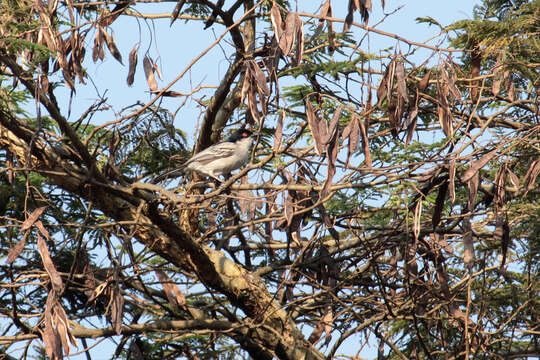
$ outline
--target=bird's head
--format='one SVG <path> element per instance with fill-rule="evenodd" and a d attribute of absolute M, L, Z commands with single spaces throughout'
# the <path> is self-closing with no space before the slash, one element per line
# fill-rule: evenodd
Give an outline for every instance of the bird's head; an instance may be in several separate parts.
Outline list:
<path fill-rule="evenodd" d="M 253 137 L 253 133 L 250 131 L 246 129 L 238 129 L 229 137 L 227 141 L 230 142 L 235 142 L 239 141 L 243 139 L 251 138 Z"/>

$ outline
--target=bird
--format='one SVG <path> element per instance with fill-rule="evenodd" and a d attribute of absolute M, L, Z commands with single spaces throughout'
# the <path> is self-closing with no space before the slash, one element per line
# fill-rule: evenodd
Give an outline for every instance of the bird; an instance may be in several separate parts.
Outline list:
<path fill-rule="evenodd" d="M 249 156 L 249 151 L 252 144 L 254 135 L 251 131 L 241 128 L 232 133 L 230 137 L 225 141 L 213 145 L 192 156 L 189 160 L 180 167 L 167 172 L 158 176 L 152 180 L 152 183 L 157 183 L 169 177 L 175 177 L 187 172 L 195 172 L 202 175 L 212 177 L 220 182 L 222 181 L 219 177 L 242 167 L 248 162 Z"/>

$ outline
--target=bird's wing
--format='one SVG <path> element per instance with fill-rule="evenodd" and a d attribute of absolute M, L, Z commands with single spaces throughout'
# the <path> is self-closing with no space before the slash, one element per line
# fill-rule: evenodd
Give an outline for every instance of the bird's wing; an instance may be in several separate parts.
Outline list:
<path fill-rule="evenodd" d="M 229 142 L 224 142 L 213 145 L 202 151 L 196 154 L 186 162 L 186 166 L 194 162 L 198 162 L 202 164 L 205 164 L 218 159 L 228 157 L 233 155 L 236 149 L 236 144 Z"/>

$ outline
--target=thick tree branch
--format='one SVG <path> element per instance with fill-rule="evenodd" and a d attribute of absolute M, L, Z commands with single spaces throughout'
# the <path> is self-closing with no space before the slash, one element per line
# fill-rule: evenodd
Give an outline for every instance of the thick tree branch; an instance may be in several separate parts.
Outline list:
<path fill-rule="evenodd" d="M 195 153 L 196 153 L 206 148 L 219 140 L 219 136 L 227 119 L 223 118 L 220 119 L 220 124 L 216 123 L 216 117 L 218 113 L 222 108 L 230 92 L 233 82 L 242 69 L 243 63 L 243 57 L 237 56 L 233 63 L 229 67 L 217 90 L 209 102 L 206 110 L 197 142 L 195 146 Z M 234 103 L 234 105 L 238 106 L 239 102 L 238 103 Z M 226 113 L 231 114 L 230 110 Z"/>
<path fill-rule="evenodd" d="M 133 233 L 140 241 L 157 254 L 186 271 L 194 271 L 205 285 L 225 295 L 231 303 L 239 307 L 250 317 L 253 324 L 263 329 L 263 336 L 256 339 L 267 349 L 275 353 L 281 359 L 321 359 L 322 355 L 307 343 L 298 329 L 281 306 L 267 291 L 260 278 L 250 273 L 230 260 L 223 254 L 199 243 L 176 224 L 169 215 L 158 210 L 157 201 L 151 194 L 146 192 L 114 191 L 106 184 L 93 180 L 92 175 L 73 164 L 73 173 L 68 177 L 60 175 L 63 171 L 52 162 L 39 161 L 48 158 L 47 154 L 54 154 L 54 150 L 38 140 L 34 145 L 35 169 L 45 171 L 52 183 L 67 191 L 77 194 L 90 201 L 107 216 L 118 221 L 135 221 L 139 224 Z M 25 155 L 28 150 L 28 143 L 17 136 L 9 128 L 23 134 L 22 125 L 13 119 L 0 116 L 0 145 L 15 154 Z M 248 351 L 252 352 L 248 345 L 242 344 Z"/>
<path fill-rule="evenodd" d="M 85 163 L 88 168 L 95 172 L 95 176 L 99 179 L 103 179 L 103 177 L 95 166 L 95 163 L 87 148 L 80 139 L 73 129 L 62 115 L 56 104 L 49 99 L 40 89 L 37 89 L 32 79 L 27 76 L 22 68 L 9 56 L 0 52 L 0 61 L 10 68 L 13 73 L 21 81 L 31 94 L 36 94 L 39 101 L 47 110 L 51 116 L 58 124 L 63 134 L 67 136 Z"/>

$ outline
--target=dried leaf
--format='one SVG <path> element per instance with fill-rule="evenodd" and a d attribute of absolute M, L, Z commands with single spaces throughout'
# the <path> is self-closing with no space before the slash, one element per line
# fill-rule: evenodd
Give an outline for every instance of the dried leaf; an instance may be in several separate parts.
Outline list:
<path fill-rule="evenodd" d="M 274 33 L 278 44 L 280 43 L 283 33 L 284 28 L 281 16 L 279 9 L 276 5 L 277 4 L 273 3 L 270 14 L 271 22 Z"/>
<path fill-rule="evenodd" d="M 406 121 L 403 123 L 403 127 L 406 131 L 406 137 L 405 146 L 407 146 L 410 142 L 412 140 L 412 136 L 413 136 L 416 128 L 418 111 L 418 104 L 420 96 L 419 97 L 418 88 L 416 91 L 415 102 L 412 110 L 409 110 L 408 113 Z"/>
<path fill-rule="evenodd" d="M 471 212 L 474 210 L 475 202 L 477 194 L 479 183 L 479 174 L 478 172 L 473 175 L 473 176 L 467 183 L 469 196 L 468 203 L 468 211 Z"/>
<path fill-rule="evenodd" d="M 431 69 L 429 69 L 425 74 L 418 84 L 418 89 L 422 92 L 424 92 L 427 88 L 429 85 L 429 81 L 431 73 Z"/>
<path fill-rule="evenodd" d="M 79 36 L 79 33 L 75 32 L 72 37 L 72 56 L 73 70 L 79 79 L 80 82 L 84 84 L 85 83 L 84 79 L 86 75 L 82 64 L 83 63 L 86 50 L 84 42 L 86 35 Z"/>
<path fill-rule="evenodd" d="M 510 80 L 507 91 L 509 97 L 511 101 L 515 101 L 516 98 L 515 93 L 515 89 L 514 82 Z"/>
<path fill-rule="evenodd" d="M 92 57 L 94 64 L 99 59 L 103 60 L 104 58 L 103 41 L 103 37 L 102 32 L 99 27 L 96 32 L 94 40 L 94 44 L 92 53 Z"/>
<path fill-rule="evenodd" d="M 319 112 L 316 112 L 319 129 L 319 133 L 322 141 L 322 145 L 324 145 L 328 136 L 329 131 L 328 122 L 327 123 L 326 119 L 321 119 Z"/>
<path fill-rule="evenodd" d="M 154 76 L 154 69 L 152 64 L 153 64 L 152 60 L 147 56 L 145 56 L 143 60 L 143 65 L 147 82 L 151 91 L 156 91 L 158 87 L 157 82 Z"/>
<path fill-rule="evenodd" d="M 299 16 L 296 14 L 297 19 L 296 28 L 297 26 L 296 33 L 296 44 L 295 57 L 295 61 L 296 67 L 300 65 L 302 60 L 304 48 L 304 36 L 303 23 Z"/>
<path fill-rule="evenodd" d="M 177 4 L 171 14 L 170 27 L 178 17 L 184 4 L 185 4 L 186 0 L 178 0 Z"/>
<path fill-rule="evenodd" d="M 92 292 L 87 302 L 90 303 L 96 299 L 96 298 L 102 294 L 107 287 L 108 283 L 107 282 L 103 282 L 97 286 Z"/>
<path fill-rule="evenodd" d="M 287 226 L 290 227 L 292 223 L 293 219 L 294 211 L 294 207 L 292 201 L 291 195 L 289 194 L 288 194 L 285 201 L 284 211 L 285 219 L 286 217 Z"/>
<path fill-rule="evenodd" d="M 219 12 L 218 13 L 218 9 L 223 9 L 223 7 L 225 0 L 218 0 L 215 5 L 215 7 L 210 15 L 205 22 L 205 26 L 204 29 L 207 29 L 212 26 L 215 22 Z"/>
<path fill-rule="evenodd" d="M 531 190 L 533 187 L 535 183 L 536 179 L 540 172 L 540 158 L 539 158 L 531 164 L 524 178 L 524 183 L 526 191 L 525 194 L 527 194 L 529 190 Z"/>
<path fill-rule="evenodd" d="M 133 48 L 130 53 L 129 56 L 129 69 L 127 79 L 127 83 L 130 87 L 133 84 L 138 60 L 138 52 L 139 44 L 137 43 Z"/>
<path fill-rule="evenodd" d="M 320 339 L 323 332 L 324 326 L 322 319 L 317 323 L 317 325 L 308 339 L 308 342 L 312 344 L 316 344 L 319 340 Z"/>
<path fill-rule="evenodd" d="M 421 229 L 421 221 L 422 207 L 422 203 L 421 199 L 419 199 L 416 204 L 414 213 L 413 230 L 414 235 L 415 239 L 418 239 Z"/>
<path fill-rule="evenodd" d="M 388 116 L 391 127 L 391 132 L 394 138 L 397 138 L 398 134 L 398 130 L 400 127 L 399 123 L 399 119 L 396 117 L 396 113 L 398 113 L 397 109 L 397 105 L 393 102 L 394 100 L 395 99 L 390 99 L 387 109 L 388 109 Z"/>
<path fill-rule="evenodd" d="M 137 344 L 137 339 L 139 338 L 135 338 L 130 344 L 128 355 L 128 359 L 137 360 L 145 360 L 145 358 L 140 348 Z"/>
<path fill-rule="evenodd" d="M 349 138 L 350 135 L 352 130 L 352 125 L 353 123 L 352 118 L 347 125 L 343 128 L 342 135 L 342 139 L 343 141 Z"/>
<path fill-rule="evenodd" d="M 163 288 L 170 305 L 175 311 L 179 311 L 179 307 L 185 305 L 186 301 L 184 296 L 176 284 L 172 282 L 172 281 L 163 271 L 159 270 L 155 270 L 157 276 Z"/>
<path fill-rule="evenodd" d="M 365 125 L 364 123 L 363 125 L 359 118 L 358 120 L 357 118 L 358 124 L 358 129 L 360 130 L 360 134 L 362 138 L 363 151 L 365 160 L 366 166 L 371 168 L 372 166 L 372 162 L 369 144 L 369 139 L 367 131 L 368 122 L 366 117 Z M 354 145 L 358 143 L 358 133 L 356 133 L 356 139 L 354 144 L 352 140 L 351 140 L 350 145 Z M 351 135 L 351 139 L 353 138 L 352 133 Z"/>
<path fill-rule="evenodd" d="M 366 116 L 364 118 L 365 127 L 366 131 L 368 131 L 370 124 L 370 116 L 372 109 L 372 94 L 371 90 L 369 91 L 368 92 L 367 99 L 365 105 L 365 112 Z"/>
<path fill-rule="evenodd" d="M 241 92 L 241 102 L 243 103 L 247 97 L 247 95 L 251 90 L 252 83 L 251 80 L 252 75 L 251 72 L 252 72 L 251 67 L 250 67 L 248 62 L 247 61 L 244 71 L 244 79 Z"/>
<path fill-rule="evenodd" d="M 407 126 L 406 129 L 406 137 L 405 146 L 408 146 L 415 132 L 417 121 L 418 107 L 415 107 L 408 115 L 406 122 Z"/>
<path fill-rule="evenodd" d="M 328 159 L 327 171 L 327 175 L 322 189 L 320 193 L 320 198 L 323 199 L 327 197 L 330 188 L 332 184 L 332 179 L 336 172 L 336 168 L 335 164 L 337 157 L 339 148 L 337 138 L 338 140 L 338 133 L 336 130 L 327 146 L 326 150 Z"/>
<path fill-rule="evenodd" d="M 315 148 L 319 156 L 321 156 L 323 151 L 323 141 L 322 137 L 320 133 L 320 123 L 316 115 L 312 105 L 308 97 L 306 97 L 304 101 L 307 120 L 312 133 L 312 136 L 315 143 Z"/>
<path fill-rule="evenodd" d="M 61 343 L 62 348 L 66 349 L 65 350 L 66 355 L 69 356 L 70 351 L 70 347 L 68 339 L 67 330 L 66 326 L 63 322 L 59 321 L 56 318 L 56 325 L 57 323 L 56 330 Z"/>
<path fill-rule="evenodd" d="M 517 189 L 521 188 L 520 187 L 520 181 L 518 177 L 508 168 L 506 169 L 509 176 L 511 182 L 513 186 Z"/>
<path fill-rule="evenodd" d="M 455 84 L 455 73 L 452 73 L 452 76 L 450 77 L 449 86 L 450 93 L 451 93 L 454 100 L 458 100 L 461 99 L 462 95 L 458 88 Z"/>
<path fill-rule="evenodd" d="M 464 174 L 462 176 L 461 180 L 464 184 L 466 182 L 474 176 L 482 168 L 495 156 L 499 149 L 500 148 L 496 148 L 488 153 L 478 160 L 474 161 L 472 161 L 470 166 L 468 170 L 466 170 Z"/>
<path fill-rule="evenodd" d="M 105 13 L 98 21 L 100 25 L 106 27 L 111 25 L 123 12 L 131 3 L 130 1 L 121 1 L 114 7 L 110 13 Z"/>
<path fill-rule="evenodd" d="M 105 41 L 103 35 L 106 31 L 101 28 L 98 28 L 97 32 L 96 30 L 96 37 L 94 40 L 94 48 L 92 54 L 95 63 L 98 59 L 102 61 L 105 59 L 105 49 L 103 49 L 103 45 Z"/>
<path fill-rule="evenodd" d="M 273 37 L 270 44 L 269 55 L 262 60 L 264 63 L 270 78 L 270 84 L 276 84 L 276 90 L 278 87 L 278 78 L 277 74 L 279 61 L 281 57 L 281 51 L 278 45 L 277 41 L 275 37 Z"/>
<path fill-rule="evenodd" d="M 441 127 L 446 136 L 450 137 L 453 136 L 453 119 L 451 113 L 450 107 L 447 100 L 449 95 L 448 94 L 448 89 L 447 82 L 443 81 L 444 82 L 437 82 L 438 96 L 438 116 Z M 442 68 L 441 71 L 445 71 Z"/>
<path fill-rule="evenodd" d="M 282 35 L 279 39 L 279 46 L 284 56 L 288 56 L 292 49 L 295 39 L 297 32 L 297 19 L 299 19 L 297 13 L 289 12 L 285 20 L 284 29 Z"/>
<path fill-rule="evenodd" d="M 444 237 L 439 236 L 439 234 L 435 233 L 431 233 L 433 234 L 430 234 L 431 239 L 433 239 L 433 242 L 439 246 L 439 248 L 443 249 L 447 252 L 451 254 L 455 253 L 454 252 L 454 250 L 452 246 L 446 241 Z"/>
<path fill-rule="evenodd" d="M 501 85 L 502 83 L 502 79 L 500 78 L 494 78 L 492 82 L 492 92 L 494 96 L 497 96 L 500 92 Z"/>
<path fill-rule="evenodd" d="M 62 353 L 62 349 L 61 340 L 58 332 L 53 325 L 52 315 L 55 302 L 57 301 L 55 292 L 53 289 L 47 298 L 46 309 L 44 315 L 44 329 L 40 331 L 42 335 L 42 339 L 45 345 L 45 350 L 46 354 L 50 360 L 60 360 L 63 358 Z"/>
<path fill-rule="evenodd" d="M 372 10 L 372 7 L 371 0 L 360 0 L 360 3 L 359 10 L 361 14 L 362 20 L 365 22 L 363 23 L 367 23 L 369 19 L 369 12 L 373 11 Z"/>
<path fill-rule="evenodd" d="M 33 226 L 34 224 L 42 213 L 44 212 L 47 207 L 48 206 L 43 206 L 45 207 L 41 207 L 34 210 L 24 222 L 22 225 L 20 230 L 21 232 L 26 230 Z"/>
<path fill-rule="evenodd" d="M 60 0 L 50 0 L 48 3 L 48 13 L 51 14 L 55 13 L 56 12 L 59 1 Z"/>
<path fill-rule="evenodd" d="M 448 91 L 449 98 L 452 100 L 456 100 L 461 99 L 461 93 L 459 90 L 456 85 L 456 78 L 455 71 L 453 71 L 453 65 L 447 62 L 445 62 L 446 66 L 452 70 L 449 75 L 447 70 L 441 64 L 440 69 L 441 67 L 441 73 L 443 80 L 447 87 Z"/>
<path fill-rule="evenodd" d="M 105 42 L 109 50 L 115 59 L 123 65 L 122 58 L 121 54 L 117 47 L 115 42 L 113 36 L 108 34 L 104 29 L 103 31 L 103 36 L 105 40 Z"/>
<path fill-rule="evenodd" d="M 327 21 L 328 29 L 328 50 L 330 55 L 334 55 L 333 54 L 336 49 L 336 42 L 335 40 L 336 36 L 333 27 L 333 22 L 329 20 Z M 328 14 L 329 17 L 332 17 L 332 8 L 330 7 Z"/>
<path fill-rule="evenodd" d="M 500 214 L 495 217 L 495 229 L 493 233 L 494 238 L 497 238 L 502 239 L 503 233 L 503 229 L 504 217 Z"/>
<path fill-rule="evenodd" d="M 317 38 L 315 37 L 319 36 L 322 31 L 324 25 L 325 19 L 324 19 L 330 12 L 331 14 L 331 5 L 330 0 L 326 0 L 324 4 L 321 7 L 319 20 L 318 25 L 313 34 L 312 39 Z"/>
<path fill-rule="evenodd" d="M 345 21 L 342 32 L 344 33 L 348 31 L 349 31 L 354 19 L 354 12 L 355 8 L 351 8 L 351 6 L 352 0 L 349 0 L 349 3 L 348 12 L 346 16 Z"/>
<path fill-rule="evenodd" d="M 22 240 L 14 246 L 11 249 L 8 254 L 8 255 L 6 262 L 8 264 L 12 264 L 21 253 L 23 251 L 24 247 L 28 235 L 27 231 L 24 235 Z"/>
<path fill-rule="evenodd" d="M 335 135 L 336 132 L 338 128 L 339 119 L 344 106 L 340 104 L 337 109 L 336 109 L 330 122 L 326 136 L 324 140 L 325 145 L 329 143 Z"/>
<path fill-rule="evenodd" d="M 114 329 L 117 335 L 121 334 L 122 327 L 123 311 L 124 299 L 122 295 L 118 286 L 115 286 L 112 293 L 110 313 L 111 313 L 111 322 Z"/>
<path fill-rule="evenodd" d="M 353 113 L 351 119 L 352 126 L 351 131 L 349 138 L 349 154 L 353 154 L 357 149 L 359 141 L 359 137 L 361 130 L 362 125 L 356 113 Z"/>
<path fill-rule="evenodd" d="M 65 82 L 68 86 L 73 92 L 75 90 L 75 86 L 74 81 L 72 77 L 68 71 L 62 70 L 62 74 Z"/>
<path fill-rule="evenodd" d="M 327 306 L 327 311 L 319 321 L 317 325 L 310 336 L 308 340 L 311 344 L 317 343 L 320 339 L 323 332 L 326 333 L 325 339 L 325 343 L 328 343 L 331 339 L 331 333 L 333 328 L 332 323 L 333 325 L 333 314 L 331 306 Z"/>
<path fill-rule="evenodd" d="M 505 216 L 505 219 L 502 225 L 502 232 L 501 245 L 502 257 L 501 266 L 502 268 L 505 264 L 507 256 L 508 249 L 510 244 L 510 232 L 509 227 L 508 218 L 509 217 Z"/>
<path fill-rule="evenodd" d="M 152 65 L 153 69 L 157 74 L 159 79 L 162 80 L 163 80 L 163 78 L 160 70 L 156 62 L 152 61 Z"/>
<path fill-rule="evenodd" d="M 395 65 L 395 58 L 391 60 L 391 61 L 386 68 L 385 72 L 380 82 L 379 86 L 377 90 L 377 94 L 378 102 L 381 102 L 385 96 L 389 97 L 389 93 L 390 93 L 393 86 L 393 81 Z"/>
<path fill-rule="evenodd" d="M 500 75 L 502 68 L 502 56 L 499 56 L 494 66 L 492 73 L 493 73 L 492 88 L 492 92 L 494 96 L 497 96 L 500 92 L 501 86 L 503 81 L 503 77 L 501 76 Z"/>
<path fill-rule="evenodd" d="M 278 115 L 276 128 L 274 134 L 274 140 L 273 151 L 277 153 L 281 147 L 283 131 L 283 123 L 285 115 L 285 111 L 284 110 Z"/>
<path fill-rule="evenodd" d="M 50 278 L 53 289 L 58 293 L 62 292 L 63 286 L 63 282 L 60 275 L 57 271 L 51 258 L 48 250 L 47 245 L 40 235 L 37 233 L 37 239 L 38 249 L 44 266 Z"/>
<path fill-rule="evenodd" d="M 253 70 L 252 74 L 257 86 L 259 93 L 265 94 L 263 95 L 268 96 L 270 95 L 269 87 L 268 89 L 266 76 L 264 73 L 255 61 L 250 61 L 249 63 Z"/>
<path fill-rule="evenodd" d="M 372 9 L 371 0 L 349 0 L 348 11 L 345 21 L 343 32 L 347 32 L 352 24 L 354 19 L 354 11 L 358 10 L 364 23 L 367 23 L 369 19 L 369 13 Z"/>
<path fill-rule="evenodd" d="M 267 104 L 265 91 L 267 90 L 266 83 L 266 77 L 262 71 L 254 61 L 247 61 L 244 72 L 244 80 L 241 93 L 241 99 L 242 103 L 247 97 L 247 104 L 250 111 L 251 119 L 255 119 L 260 124 L 260 117 L 257 105 L 257 98 L 256 93 L 259 94 L 263 114 L 265 114 Z"/>
<path fill-rule="evenodd" d="M 408 99 L 404 98 L 399 95 L 398 94 L 397 101 L 397 105 L 395 109 L 393 118 L 394 120 L 393 124 L 394 124 L 392 131 L 395 137 L 396 137 L 403 126 L 403 119 L 404 119 L 407 107 L 406 106 L 408 103 Z"/>
<path fill-rule="evenodd" d="M 52 239 L 49 233 L 40 220 L 39 220 L 35 222 L 35 225 L 43 236 L 48 240 L 52 240 Z"/>
<path fill-rule="evenodd" d="M 6 167 L 8 170 L 8 181 L 10 185 L 13 185 L 15 178 L 15 171 L 12 169 L 15 167 L 13 154 L 8 151 L 6 154 Z M 41 76 L 40 79 L 44 77 L 46 78 L 45 76 Z M 47 87 L 48 89 L 48 84 Z"/>
<path fill-rule="evenodd" d="M 393 98 L 392 93 L 394 86 L 395 77 L 396 69 L 396 63 L 397 59 L 395 56 L 388 65 L 387 69 L 387 73 L 383 77 L 383 79 L 386 83 L 385 87 L 387 99 L 390 107 L 393 103 L 395 107 L 395 101 Z"/>
<path fill-rule="evenodd" d="M 395 74 L 397 81 L 397 87 L 398 95 L 402 97 L 407 104 L 408 100 L 408 94 L 406 85 L 405 70 L 403 60 L 401 56 L 399 56 L 396 61 L 395 70 Z"/>
<path fill-rule="evenodd" d="M 474 247 L 472 235 L 472 229 L 471 224 L 469 218 L 465 218 L 463 221 L 464 235 L 463 234 L 464 255 L 463 259 L 466 265 L 470 268 L 472 267 L 475 257 L 474 251 Z"/>
<path fill-rule="evenodd" d="M 65 350 L 66 355 L 70 355 L 70 343 L 76 347 L 78 346 L 77 342 L 70 329 L 68 319 L 64 309 L 61 305 L 59 301 L 56 301 L 53 306 L 53 318 L 54 322 L 57 326 L 58 333 L 61 340 L 62 346 Z"/>
<path fill-rule="evenodd" d="M 448 180 L 445 180 L 441 185 L 438 192 L 437 197 L 435 201 L 435 206 L 433 211 L 432 222 L 433 229 L 435 229 L 438 225 L 441 219 L 442 211 L 443 210 L 446 197 L 448 190 L 449 185 Z"/>
<path fill-rule="evenodd" d="M 496 174 L 494 183 L 495 187 L 495 193 L 494 197 L 495 207 L 495 212 L 497 213 L 499 209 L 503 206 L 505 202 L 506 184 L 506 180 L 507 166 L 505 162 L 499 169 Z"/>
<path fill-rule="evenodd" d="M 449 171 L 449 183 L 450 197 L 452 204 L 455 202 L 455 171 L 456 173 L 455 166 L 456 161 L 453 158 L 450 162 Z"/>
<path fill-rule="evenodd" d="M 340 131 L 336 130 L 332 138 L 327 146 L 327 153 L 333 167 L 334 166 L 335 168 L 335 165 L 337 158 L 339 150 L 339 144 L 338 140 L 339 136 L 339 132 Z"/>
<path fill-rule="evenodd" d="M 323 344 L 327 345 L 330 343 L 332 334 L 333 324 L 333 313 L 332 308 L 333 307 L 329 306 L 327 307 L 327 311 L 326 313 L 321 320 L 323 324 L 325 335 L 326 333 L 325 339 L 325 343 Z"/>
<path fill-rule="evenodd" d="M 252 118 L 256 120 L 257 123 L 260 123 L 260 119 L 259 112 L 257 107 L 257 103 L 255 89 L 253 86 L 250 86 L 248 94 L 248 105 Z"/>
<path fill-rule="evenodd" d="M 351 157 L 355 152 L 358 145 L 359 131 L 359 124 L 358 119 L 355 113 L 352 113 L 350 122 L 344 129 L 342 135 L 343 140 L 348 139 L 348 148 L 347 159 L 346 163 L 348 167 L 348 165 Z"/>
<path fill-rule="evenodd" d="M 479 76 L 481 67 L 482 57 L 482 53 L 478 44 L 473 44 L 471 55 L 471 67 L 470 78 L 475 78 Z M 474 103 L 478 100 L 479 90 L 479 80 L 474 80 L 476 81 L 471 82 L 471 86 L 470 93 L 472 102 Z"/>
<path fill-rule="evenodd" d="M 251 194 L 249 190 L 239 190 L 238 192 L 237 190 L 238 203 L 240 210 L 241 213 L 247 215 L 248 213 L 249 206 L 250 202 L 250 196 Z M 242 177 L 240 181 L 241 185 L 247 184 L 247 177 Z"/>

